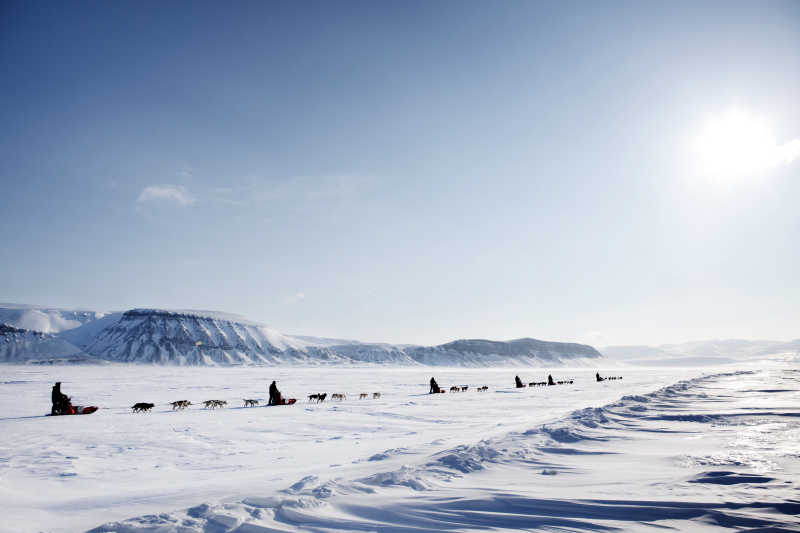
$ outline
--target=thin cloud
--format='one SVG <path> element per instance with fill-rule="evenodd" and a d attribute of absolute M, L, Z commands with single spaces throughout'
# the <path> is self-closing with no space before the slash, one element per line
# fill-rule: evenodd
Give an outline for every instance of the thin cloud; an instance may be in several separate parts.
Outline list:
<path fill-rule="evenodd" d="M 182 186 L 172 185 L 152 185 L 143 188 L 136 202 L 140 204 L 166 202 L 173 202 L 181 206 L 188 206 L 192 204 L 197 200 Z"/>
<path fill-rule="evenodd" d="M 308 176 L 283 179 L 265 179 L 251 176 L 225 186 L 212 188 L 202 195 L 203 202 L 241 207 L 254 207 L 272 203 L 291 206 L 297 209 L 339 206 L 359 201 L 375 187 L 375 179 L 366 177 L 346 175 L 329 175 L 325 176 Z"/>

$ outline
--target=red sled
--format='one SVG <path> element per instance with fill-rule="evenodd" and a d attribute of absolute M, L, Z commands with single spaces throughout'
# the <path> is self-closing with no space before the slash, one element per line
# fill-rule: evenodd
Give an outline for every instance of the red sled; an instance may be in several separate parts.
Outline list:
<path fill-rule="evenodd" d="M 93 413 L 98 410 L 98 406 L 72 406 L 73 412 L 71 413 L 63 413 L 60 415 L 53 415 L 56 416 L 79 415 L 84 415 Z"/>
<path fill-rule="evenodd" d="M 281 399 L 281 403 L 279 404 L 273 404 L 272 406 L 290 405 L 295 404 L 297 400 L 293 398 L 289 399 Z"/>

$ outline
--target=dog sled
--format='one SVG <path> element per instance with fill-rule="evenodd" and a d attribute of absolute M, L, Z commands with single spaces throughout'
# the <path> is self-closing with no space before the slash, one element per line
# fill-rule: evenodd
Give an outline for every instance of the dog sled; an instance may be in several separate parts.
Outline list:
<path fill-rule="evenodd" d="M 49 414 L 46 416 L 57 416 L 80 415 L 84 415 L 93 413 L 98 410 L 98 406 L 72 406 L 72 412 L 67 412 L 55 415 Z"/>
<path fill-rule="evenodd" d="M 294 398 L 289 398 L 291 399 L 281 399 L 281 403 L 277 404 L 269 405 L 270 406 L 275 406 L 292 405 L 296 403 L 298 401 Z"/>

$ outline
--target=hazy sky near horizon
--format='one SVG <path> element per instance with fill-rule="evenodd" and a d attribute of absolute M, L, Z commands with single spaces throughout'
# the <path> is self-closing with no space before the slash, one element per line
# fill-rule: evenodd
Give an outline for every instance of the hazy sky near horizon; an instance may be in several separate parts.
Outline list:
<path fill-rule="evenodd" d="M 525 336 L 596 344 L 652 344 L 710 338 L 799 338 L 800 327 L 800 2 L 511 2 L 2 2 L 0 13 L 0 301 L 112 310 L 140 307 L 213 309 L 239 313 L 288 333 L 410 343 L 438 343 L 461 337 L 507 339 Z"/>

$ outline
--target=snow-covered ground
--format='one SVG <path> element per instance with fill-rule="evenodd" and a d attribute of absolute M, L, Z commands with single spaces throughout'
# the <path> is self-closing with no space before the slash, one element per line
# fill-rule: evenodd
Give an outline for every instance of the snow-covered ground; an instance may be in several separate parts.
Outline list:
<path fill-rule="evenodd" d="M 572 385 L 518 389 L 512 387 L 515 372 L 526 382 L 546 379 L 546 369 L 352 368 L 190 368 L 106 365 L 74 367 L 3 366 L 0 384 L 0 494 L 3 504 L 1 531 L 236 532 L 360 530 L 375 531 L 568 529 L 572 530 L 651 530 L 661 525 L 686 530 L 774 526 L 800 531 L 800 444 L 800 372 L 784 366 L 686 369 L 609 370 L 607 374 L 624 374 L 623 381 L 594 382 L 594 370 L 552 369 L 555 379 L 575 379 Z M 51 385 L 58 379 L 75 404 L 95 404 L 102 408 L 90 416 L 48 417 Z M 296 406 L 241 408 L 242 398 L 266 398 L 266 386 L 274 378 L 285 396 L 299 398 Z M 183 412 L 171 412 L 168 401 L 226 399 L 229 407 L 211 412 L 196 405 Z M 442 386 L 469 385 L 468 392 L 425 395 L 432 374 Z M 347 393 L 346 401 L 309 404 L 305 397 L 312 392 Z M 155 402 L 152 414 L 130 414 L 134 402 Z M 478 385 L 489 385 L 489 392 L 475 392 Z"/>

